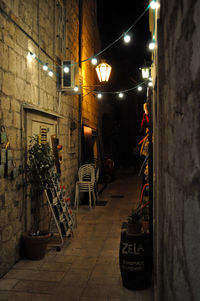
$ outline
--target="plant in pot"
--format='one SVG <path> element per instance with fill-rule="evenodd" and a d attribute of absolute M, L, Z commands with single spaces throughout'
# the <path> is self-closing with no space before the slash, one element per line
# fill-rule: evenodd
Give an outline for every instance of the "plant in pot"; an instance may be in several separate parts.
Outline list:
<path fill-rule="evenodd" d="M 142 228 L 141 219 L 141 210 L 138 206 L 136 209 L 132 209 L 132 211 L 130 215 L 129 214 L 128 219 L 127 230 L 129 234 L 137 234 L 141 232 L 141 226 Z"/>
<path fill-rule="evenodd" d="M 49 143 L 41 143 L 41 136 L 34 135 L 30 139 L 29 148 L 27 154 L 27 161 L 25 170 L 26 176 L 26 181 L 27 187 L 30 191 L 31 209 L 33 219 L 32 224 L 31 230 L 23 233 L 23 237 L 25 249 L 26 256 L 30 259 L 37 260 L 42 259 L 45 255 L 50 234 L 48 229 L 41 229 L 41 212 L 43 200 L 43 193 L 46 187 L 52 187 L 54 182 L 57 177 L 57 173 L 53 172 L 54 166 L 54 158 Z"/>

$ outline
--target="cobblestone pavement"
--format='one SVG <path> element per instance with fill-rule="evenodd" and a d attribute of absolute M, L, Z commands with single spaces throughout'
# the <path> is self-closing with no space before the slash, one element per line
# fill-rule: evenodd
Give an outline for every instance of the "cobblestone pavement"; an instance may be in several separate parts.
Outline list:
<path fill-rule="evenodd" d="M 15 301 L 13 300 L 26 301 L 36 300 L 39 301 L 76 301 L 153 301 L 151 288 L 146 290 L 136 291 L 129 290 L 123 287 L 120 274 L 119 263 L 119 249 L 121 225 L 126 219 L 131 209 L 137 205 L 141 188 L 140 179 L 129 172 L 120 174 L 114 182 L 110 183 L 100 196 L 100 200 L 105 200 L 109 202 L 104 206 L 97 206 L 91 209 L 86 206 L 80 206 L 77 214 L 78 226 L 74 232 L 74 237 L 66 241 L 60 252 L 56 252 L 55 249 L 50 249 L 43 260 L 38 261 L 22 260 L 17 263 L 0 281 L 0 301 Z"/>

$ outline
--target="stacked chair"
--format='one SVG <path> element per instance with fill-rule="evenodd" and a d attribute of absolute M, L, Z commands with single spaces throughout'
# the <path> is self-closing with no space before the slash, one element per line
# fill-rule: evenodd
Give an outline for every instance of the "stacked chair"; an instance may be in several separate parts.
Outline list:
<path fill-rule="evenodd" d="M 97 185 L 99 174 L 99 169 L 95 170 L 95 164 L 85 164 L 81 166 L 78 171 L 78 176 L 79 180 L 76 182 L 75 195 L 75 206 L 78 210 L 80 196 L 80 192 L 88 192 L 89 196 L 89 206 L 91 209 L 92 205 L 92 195 L 93 197 L 94 205 L 96 205 L 97 189 Z"/>

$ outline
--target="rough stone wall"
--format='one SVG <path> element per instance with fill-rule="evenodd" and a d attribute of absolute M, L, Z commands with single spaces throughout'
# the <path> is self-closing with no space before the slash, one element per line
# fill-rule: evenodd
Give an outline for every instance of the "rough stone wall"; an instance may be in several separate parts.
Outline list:
<path fill-rule="evenodd" d="M 27 60 L 28 51 L 34 52 L 39 60 L 48 63 L 51 69 L 56 73 L 56 61 L 64 59 L 71 59 L 77 62 L 79 54 L 79 1 L 63 1 L 47 0 L 39 1 L 20 0 L 14 1 L 13 0 L 0 1 L 0 97 L 0 125 L 4 125 L 9 139 L 14 161 L 17 167 L 24 164 L 24 152 L 26 145 L 26 125 L 24 121 L 25 111 L 21 104 L 31 105 L 48 113 L 61 115 L 63 118 L 57 118 L 58 124 L 58 136 L 63 148 L 62 154 L 63 158 L 61 179 L 73 201 L 75 180 L 77 176 L 78 162 L 78 127 L 70 133 L 70 125 L 72 121 L 79 122 L 79 96 L 67 95 L 57 92 L 57 78 L 54 74 L 51 78 L 42 68 L 42 65 L 36 60 Z M 26 229 L 27 205 L 23 189 L 18 187 L 24 182 L 22 174 L 17 179 L 0 178 L 0 276 L 7 272 L 12 265 L 19 259 L 20 235 Z M 66 36 L 62 39 L 57 34 L 56 12 L 61 4 L 66 2 L 66 10 L 62 16 L 66 20 Z M 95 15 L 84 22 L 88 27 L 84 34 L 89 42 L 90 28 L 95 28 L 96 32 L 95 38 L 99 37 Z M 94 111 L 92 107 L 87 110 L 92 113 L 87 115 L 89 121 L 93 114 L 95 119 L 99 119 L 94 115 L 99 113 L 96 106 Z M 92 77 L 87 72 L 88 78 L 85 82 L 91 85 Z M 83 48 L 92 48 L 91 43 L 85 43 Z M 59 45 L 66 39 L 66 43 L 60 50 Z M 89 1 L 90 5 L 95 5 L 95 1 L 84 0 L 83 2 Z M 93 50 L 83 50 L 87 53 L 93 53 Z"/>
<path fill-rule="evenodd" d="M 87 87 L 83 92 L 84 97 L 82 102 L 83 112 L 83 119 L 89 119 L 91 125 L 96 128 L 98 124 L 98 116 L 95 112 L 100 111 L 100 105 L 95 96 L 90 91 L 94 89 L 94 85 L 92 88 L 91 84 L 93 85 L 97 84 L 97 77 L 96 72 L 94 67 L 91 63 L 91 60 L 82 64 L 83 82 L 83 86 Z M 83 1 L 83 27 L 82 31 L 83 36 L 82 43 L 83 47 L 82 48 L 82 59 L 90 57 L 96 53 L 97 53 L 99 46 L 98 40 L 99 42 L 98 34 L 95 29 L 98 24 L 93 24 L 96 26 L 91 27 L 89 25 L 96 15 L 96 11 L 95 2 L 90 0 L 86 0 L 88 1 Z M 89 88 L 87 83 L 91 83 Z M 91 47 L 87 47 L 88 44 Z"/>
<path fill-rule="evenodd" d="M 200 108 L 199 104 L 200 94 L 199 86 L 200 68 L 200 58 L 199 54 L 200 44 L 200 1 L 185 1 L 161 0 L 160 19 L 158 25 L 158 86 L 155 117 L 157 128 L 154 147 L 154 156 L 156 184 L 154 197 L 155 215 L 156 220 L 154 229 L 156 232 L 154 244 L 155 253 L 155 301 L 196 301 L 200 300 L 200 290 L 199 286 L 200 272 L 200 261 L 199 257 L 200 243 L 200 190 L 199 186 L 200 170 Z"/>

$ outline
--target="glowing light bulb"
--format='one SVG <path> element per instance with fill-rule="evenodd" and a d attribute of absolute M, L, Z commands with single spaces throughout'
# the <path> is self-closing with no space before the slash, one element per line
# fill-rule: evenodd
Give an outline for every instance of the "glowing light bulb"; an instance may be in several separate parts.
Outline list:
<path fill-rule="evenodd" d="M 126 34 L 124 36 L 124 41 L 125 43 L 129 43 L 131 39 L 130 35 Z"/>
<path fill-rule="evenodd" d="M 119 98 L 123 98 L 124 96 L 124 95 L 121 91 L 119 94 Z"/>
<path fill-rule="evenodd" d="M 95 58 L 94 57 L 91 61 L 93 65 L 96 65 L 97 63 L 97 59 Z"/>
<path fill-rule="evenodd" d="M 30 53 L 33 59 L 34 58 L 36 57 L 36 54 L 31 52 Z"/>
<path fill-rule="evenodd" d="M 68 73 L 69 71 L 69 67 L 65 66 L 63 70 L 65 72 L 63 73 Z"/>
<path fill-rule="evenodd" d="M 153 86 L 153 84 L 150 80 L 150 82 L 148 82 L 148 86 L 151 87 Z"/>
<path fill-rule="evenodd" d="M 98 93 L 97 96 L 100 100 L 102 98 L 102 94 L 100 93 Z"/>
<path fill-rule="evenodd" d="M 53 72 L 51 71 L 49 71 L 48 75 L 52 77 L 53 76 Z"/>
<path fill-rule="evenodd" d="M 48 65 L 46 64 L 44 65 L 43 66 L 43 70 L 47 71 L 48 69 Z"/>
<path fill-rule="evenodd" d="M 140 86 L 138 86 L 137 90 L 140 91 L 142 91 L 142 87 Z"/>
<path fill-rule="evenodd" d="M 80 89 L 76 86 L 74 88 L 75 93 L 76 92 Z"/>
<path fill-rule="evenodd" d="M 159 4 L 155 1 L 151 1 L 150 6 L 152 9 L 156 9 L 159 8 Z"/>
<path fill-rule="evenodd" d="M 31 61 L 32 59 L 36 58 L 36 54 L 31 52 L 28 52 L 27 57 L 27 59 Z"/>
<path fill-rule="evenodd" d="M 153 41 L 149 43 L 149 49 L 152 50 L 155 48 L 155 42 Z"/>

